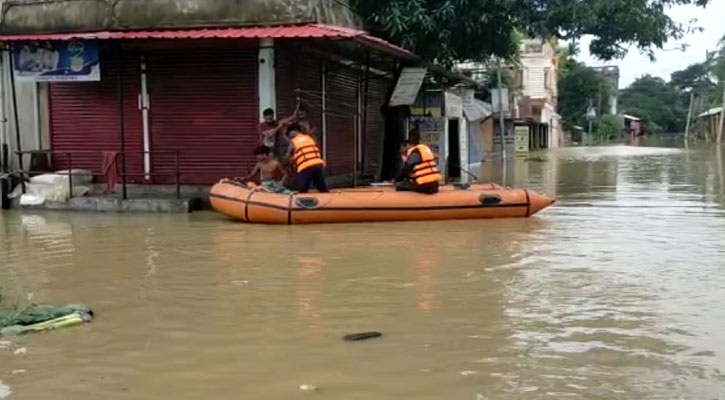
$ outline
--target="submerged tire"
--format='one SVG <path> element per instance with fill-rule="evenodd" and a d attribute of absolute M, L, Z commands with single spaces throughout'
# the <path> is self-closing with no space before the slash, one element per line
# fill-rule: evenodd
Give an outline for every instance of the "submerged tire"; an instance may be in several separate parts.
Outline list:
<path fill-rule="evenodd" d="M 374 331 L 370 331 L 372 332 L 368 332 L 349 334 L 344 336 L 343 339 L 346 341 L 359 341 L 364 340 L 381 337 L 382 333 Z"/>

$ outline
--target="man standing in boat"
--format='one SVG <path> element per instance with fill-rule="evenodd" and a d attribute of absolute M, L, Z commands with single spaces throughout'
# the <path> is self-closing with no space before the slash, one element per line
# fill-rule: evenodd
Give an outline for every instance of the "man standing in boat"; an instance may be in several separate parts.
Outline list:
<path fill-rule="evenodd" d="M 278 158 L 285 154 L 285 150 L 288 140 L 287 136 L 285 135 L 287 127 L 296 120 L 296 113 L 290 117 L 277 121 L 275 118 L 275 113 L 273 109 L 269 108 L 263 111 L 263 121 L 258 125 L 259 145 L 262 145 L 272 149 L 273 154 Z"/>
<path fill-rule="evenodd" d="M 329 192 L 326 186 L 324 171 L 325 164 L 318 146 L 313 137 L 307 133 L 299 130 L 291 132 L 291 144 L 288 150 L 287 155 L 296 166 L 298 189 L 299 193 L 307 193 L 311 185 L 314 185 L 317 190 L 321 193 L 325 193 Z"/>
<path fill-rule="evenodd" d="M 424 144 L 419 144 L 415 141 L 409 140 L 403 141 L 403 165 L 396 179 L 396 191 L 412 191 L 425 194 L 436 194 L 439 190 L 439 184 L 443 177 L 437 167 L 437 159 L 430 147 Z"/>
<path fill-rule="evenodd" d="M 288 129 L 289 132 L 296 131 L 304 132 L 313 137 L 317 137 L 317 129 L 309 119 L 306 108 L 302 105 L 299 105 L 296 110 L 295 115 L 295 119 Z"/>

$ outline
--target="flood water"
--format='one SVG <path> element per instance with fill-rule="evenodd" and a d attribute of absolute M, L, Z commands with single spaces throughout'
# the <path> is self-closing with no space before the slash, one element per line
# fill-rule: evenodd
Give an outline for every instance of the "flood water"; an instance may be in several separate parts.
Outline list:
<path fill-rule="evenodd" d="M 723 152 L 713 148 L 615 147 L 552 149 L 546 162 L 511 162 L 505 184 L 528 187 L 558 197 L 557 205 L 528 220 L 510 220 L 310 226 L 251 226 L 230 222 L 210 212 L 179 216 L 0 212 L 0 285 L 5 293 L 43 303 L 89 303 L 98 317 L 87 326 L 0 341 L 0 398 L 19 399 L 459 399 L 724 399 L 725 395 L 725 179 Z M 353 343 L 342 341 L 344 334 L 371 330 L 383 332 L 383 338 Z M 501 169 L 492 163 L 483 165 L 482 180 L 501 182 Z M 316 391 L 302 391 L 299 385 L 314 385 Z"/>

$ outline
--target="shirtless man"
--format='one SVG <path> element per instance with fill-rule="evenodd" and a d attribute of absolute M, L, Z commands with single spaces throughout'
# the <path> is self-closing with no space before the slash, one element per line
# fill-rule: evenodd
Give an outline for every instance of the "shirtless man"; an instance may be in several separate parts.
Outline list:
<path fill-rule="evenodd" d="M 271 157 L 271 150 L 268 146 L 260 145 L 253 151 L 258 161 L 251 173 L 243 181 L 249 181 L 259 174 L 260 178 L 261 188 L 266 191 L 274 193 L 287 194 L 291 192 L 284 187 L 283 183 L 287 177 L 287 172 L 282 165 Z M 281 180 L 276 180 L 275 177 L 281 175 Z"/>
<path fill-rule="evenodd" d="M 296 131 L 305 132 L 315 138 L 317 134 L 317 128 L 313 124 L 308 118 L 306 107 L 299 105 L 296 110 L 295 115 L 295 119 L 293 123 L 288 127 L 288 132 Z"/>
<path fill-rule="evenodd" d="M 289 139 L 286 134 L 288 126 L 295 122 L 297 117 L 296 113 L 290 117 L 277 121 L 275 117 L 274 109 L 269 108 L 263 111 L 263 120 L 258 126 L 259 144 L 267 147 L 271 149 L 275 156 L 279 157 L 285 153 L 289 142 Z"/>

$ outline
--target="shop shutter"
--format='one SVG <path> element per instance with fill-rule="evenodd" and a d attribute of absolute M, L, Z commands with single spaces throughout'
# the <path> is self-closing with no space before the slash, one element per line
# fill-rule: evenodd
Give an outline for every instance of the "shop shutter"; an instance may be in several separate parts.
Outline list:
<path fill-rule="evenodd" d="M 352 175 L 355 170 L 354 162 L 356 126 L 356 117 L 358 113 L 358 73 L 351 69 L 335 64 L 330 64 L 327 69 L 326 82 L 326 109 L 327 131 L 327 174 L 333 176 Z"/>
<path fill-rule="evenodd" d="M 138 55 L 125 53 L 121 64 L 116 53 L 102 50 L 101 57 L 101 80 L 97 82 L 49 83 L 49 92 L 51 149 L 55 151 L 64 152 L 86 152 L 72 155 L 72 167 L 91 170 L 96 174 L 102 174 L 103 151 L 121 151 L 120 111 L 118 97 L 118 72 L 121 67 L 124 89 L 124 113 L 127 157 L 126 163 L 128 173 L 143 173 L 143 158 L 141 152 L 143 147 L 141 114 L 137 102 L 140 91 L 140 69 Z M 67 158 L 56 154 L 53 158 L 53 168 L 57 170 L 69 168 Z M 129 177 L 129 181 L 140 181 L 144 177 L 140 176 Z"/>
<path fill-rule="evenodd" d="M 221 178 L 237 176 L 250 172 L 254 164 L 253 149 L 257 142 L 256 129 L 259 118 L 257 90 L 257 48 L 234 45 L 217 48 L 202 48 L 154 51 L 147 55 L 149 87 L 152 150 L 159 153 L 152 154 L 152 168 L 154 173 L 174 173 L 174 152 L 178 150 L 182 182 L 188 184 L 213 184 Z M 172 183 L 176 180 L 174 176 L 160 176 L 155 178 L 155 182 Z"/>
<path fill-rule="evenodd" d="M 276 49 L 276 61 L 275 65 L 277 97 L 276 96 L 278 118 L 283 118 L 292 114 L 297 106 L 298 98 L 307 111 L 310 122 L 317 128 L 316 137 L 322 146 L 322 67 L 319 57 L 295 49 L 291 46 L 281 46 Z"/>

